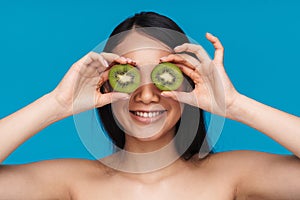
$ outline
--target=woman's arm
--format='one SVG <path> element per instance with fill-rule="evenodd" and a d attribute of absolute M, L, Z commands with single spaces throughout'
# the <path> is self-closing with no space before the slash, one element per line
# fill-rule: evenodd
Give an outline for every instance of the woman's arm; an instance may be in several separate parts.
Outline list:
<path fill-rule="evenodd" d="M 277 141 L 295 154 L 286 156 L 259 152 L 251 151 L 235 151 L 223 153 L 219 153 L 220 163 L 221 168 L 229 171 L 233 169 L 234 173 L 237 174 L 236 199 L 300 199 L 300 185 L 299 181 L 300 177 L 300 119 L 297 117 L 260 103 L 241 94 L 236 91 L 224 70 L 223 61 L 224 50 L 219 40 L 210 34 L 207 34 L 207 39 L 211 41 L 215 48 L 215 55 L 212 61 L 203 48 L 199 45 L 185 44 L 175 49 L 179 52 L 189 52 L 193 53 L 197 56 L 198 60 L 186 54 L 171 55 L 161 60 L 166 61 L 172 61 L 178 63 L 182 71 L 194 81 L 195 85 L 195 89 L 191 92 L 163 92 L 163 95 L 201 108 L 205 110 L 246 124 L 262 132 Z"/>
<path fill-rule="evenodd" d="M 14 150 L 28 139 L 44 128 L 57 121 L 62 119 L 68 115 L 64 110 L 60 104 L 56 101 L 53 94 L 49 93 L 38 99 L 32 103 L 5 118 L 0 120 L 0 163 L 4 161 Z"/>
<path fill-rule="evenodd" d="M 219 40 L 211 34 L 207 34 L 207 39 L 215 46 L 215 53 L 213 61 L 201 46 L 193 44 L 184 44 L 175 48 L 175 51 L 180 52 L 188 52 L 193 53 L 197 56 L 198 60 L 186 54 L 177 54 L 162 58 L 162 61 L 172 61 L 178 63 L 182 71 L 194 81 L 195 85 L 195 89 L 191 93 L 181 92 L 163 92 L 162 95 L 170 97 L 180 101 L 186 103 L 199 107 L 206 111 L 239 121 L 252 127 L 260 131 L 270 137 L 284 146 L 300 158 L 300 119 L 297 117 L 283 112 L 258 102 L 243 95 L 237 92 L 226 73 L 223 65 L 224 49 Z"/>
<path fill-rule="evenodd" d="M 265 134 L 281 144 L 293 153 L 300 159 L 300 118 L 276 109 L 258 102 L 243 95 L 238 95 L 238 96 L 233 103 L 228 109 L 228 118 L 239 121 L 252 127 Z"/>
<path fill-rule="evenodd" d="M 77 113 L 105 105 L 119 99 L 128 97 L 128 94 L 118 93 L 114 93 L 101 94 L 97 88 L 105 82 L 108 78 L 108 71 L 105 69 L 108 67 L 108 63 L 117 62 L 124 64 L 131 62 L 114 54 L 106 53 L 99 54 L 94 52 L 91 52 L 75 63 L 72 66 L 58 85 L 53 91 L 45 95 L 29 105 L 7 117 L 0 120 L 0 163 L 4 161 L 6 157 L 20 145 L 28 139 L 44 128 L 57 121 Z"/>
<path fill-rule="evenodd" d="M 99 87 L 108 79 L 108 63 L 115 62 L 123 64 L 132 62 L 114 54 L 103 53 L 99 54 L 98 53 L 90 52 L 71 67 L 57 87 L 51 92 L 38 99 L 29 105 L 5 118 L 0 120 L 0 160 L 1 162 L 21 144 L 47 126 L 70 115 L 105 105 L 119 99 L 127 98 L 129 94 L 117 93 L 109 93 L 103 94 L 99 91 Z M 82 172 L 83 168 L 79 169 L 79 162 L 72 160 L 56 160 L 54 161 L 46 161 L 13 166 L 9 165 L 0 165 L 0 199 L 66 199 L 70 198 L 69 189 L 69 185 L 76 179 L 76 175 L 81 174 L 78 171 Z"/>

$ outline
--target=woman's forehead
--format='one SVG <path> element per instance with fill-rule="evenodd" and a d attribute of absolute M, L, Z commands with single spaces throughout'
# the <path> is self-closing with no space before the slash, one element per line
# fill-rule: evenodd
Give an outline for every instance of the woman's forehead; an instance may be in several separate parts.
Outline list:
<path fill-rule="evenodd" d="M 171 53 L 172 49 L 160 41 L 156 39 L 150 37 L 145 34 L 141 34 L 135 31 L 133 31 L 126 35 L 126 36 L 123 41 L 114 48 L 114 53 L 118 54 L 119 55 L 125 55 L 127 54 L 145 50 L 159 51 L 163 51 Z"/>

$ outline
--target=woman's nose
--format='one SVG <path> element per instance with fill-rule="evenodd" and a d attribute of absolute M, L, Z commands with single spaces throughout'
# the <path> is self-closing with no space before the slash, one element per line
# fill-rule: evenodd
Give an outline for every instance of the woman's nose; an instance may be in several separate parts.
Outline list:
<path fill-rule="evenodd" d="M 153 83 L 147 83 L 149 84 L 145 84 L 139 87 L 135 92 L 134 100 L 137 102 L 140 102 L 146 104 L 154 103 L 158 103 L 160 99 L 160 90 L 158 90 Z"/>

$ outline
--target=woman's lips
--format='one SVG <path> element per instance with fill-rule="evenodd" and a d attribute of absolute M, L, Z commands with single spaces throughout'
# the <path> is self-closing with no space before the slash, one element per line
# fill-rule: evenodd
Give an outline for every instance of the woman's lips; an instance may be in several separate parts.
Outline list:
<path fill-rule="evenodd" d="M 158 110 L 154 111 L 130 111 L 130 116 L 135 120 L 141 123 L 146 124 L 152 123 L 160 119 L 166 114 L 166 110 Z"/>

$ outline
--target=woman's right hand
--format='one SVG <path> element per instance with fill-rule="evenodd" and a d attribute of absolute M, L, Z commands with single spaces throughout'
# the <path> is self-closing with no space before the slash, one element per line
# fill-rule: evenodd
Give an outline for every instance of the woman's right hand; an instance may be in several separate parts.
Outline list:
<path fill-rule="evenodd" d="M 108 79 L 108 68 L 110 64 L 114 62 L 122 64 L 131 63 L 132 60 L 121 57 L 115 54 L 109 53 L 100 53 L 90 52 L 71 66 L 71 67 L 58 85 L 51 93 L 57 102 L 61 105 L 62 111 L 66 117 L 70 115 L 85 111 L 97 107 L 101 107 L 112 102 L 122 99 L 128 98 L 128 94 L 123 93 L 111 92 L 102 94 L 99 89 Z"/>
<path fill-rule="evenodd" d="M 234 103 L 240 94 L 235 88 L 225 71 L 223 62 L 224 54 L 224 49 L 219 39 L 211 34 L 207 33 L 206 38 L 211 42 L 215 49 L 215 54 L 213 59 L 210 58 L 208 54 L 202 46 L 194 44 L 186 43 L 177 47 L 174 49 L 177 54 L 171 54 L 168 56 L 161 58 L 161 62 L 173 62 L 179 66 L 182 72 L 188 76 L 195 83 L 195 88 L 190 92 L 173 91 L 169 92 L 166 91 L 161 94 L 166 97 L 170 97 L 183 103 L 186 103 L 200 108 L 211 113 L 226 117 L 232 117 L 231 111 Z M 194 54 L 196 57 L 186 54 L 186 52 Z"/>

